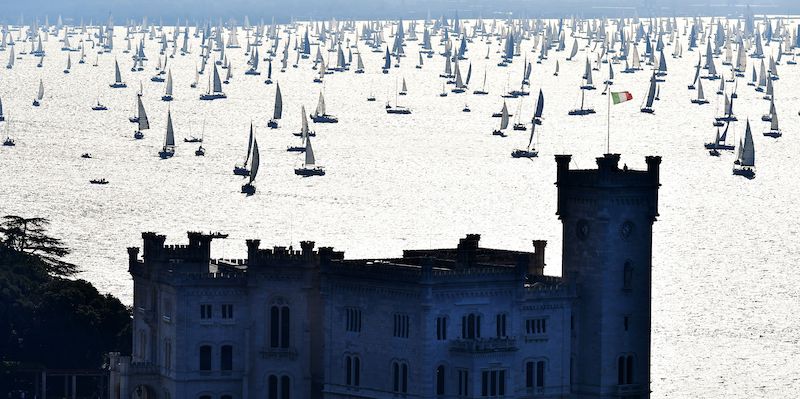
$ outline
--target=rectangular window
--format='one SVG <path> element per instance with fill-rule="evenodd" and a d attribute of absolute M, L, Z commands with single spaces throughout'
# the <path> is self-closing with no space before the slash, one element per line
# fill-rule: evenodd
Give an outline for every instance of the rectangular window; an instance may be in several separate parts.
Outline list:
<path fill-rule="evenodd" d="M 468 376 L 468 369 L 458 369 L 458 393 L 459 397 L 467 397 L 469 394 L 468 385 L 469 387 Z"/>
<path fill-rule="evenodd" d="M 393 336 L 400 338 L 409 338 L 409 316 L 405 314 L 396 313 L 394 316 L 394 329 Z"/>
<path fill-rule="evenodd" d="M 207 345 L 200 346 L 199 359 L 199 369 L 202 371 L 211 371 L 211 365 L 212 361 L 211 357 L 211 346 Z"/>
<path fill-rule="evenodd" d="M 538 388 L 542 388 L 544 387 L 545 375 L 545 362 L 543 361 L 538 361 L 537 363 L 536 378 L 536 387 Z"/>
<path fill-rule="evenodd" d="M 171 342 L 170 340 L 165 340 L 164 347 L 164 363 L 165 369 L 170 370 L 171 368 L 172 359 Z"/>
<path fill-rule="evenodd" d="M 346 308 L 346 331 L 351 332 L 361 332 L 362 322 L 362 317 L 361 310 L 356 308 Z"/>
<path fill-rule="evenodd" d="M 505 382 L 506 372 L 504 369 L 497 369 L 495 370 L 486 370 L 482 371 L 481 386 L 481 397 L 500 397 L 505 395 L 506 381 Z"/>
<path fill-rule="evenodd" d="M 439 316 L 441 317 L 437 317 L 436 322 L 437 340 L 447 340 L 447 318 L 443 316 Z"/>
<path fill-rule="evenodd" d="M 496 333 L 498 338 L 502 338 L 506 337 L 506 314 L 498 314 L 496 317 Z"/>
<path fill-rule="evenodd" d="M 223 371 L 231 371 L 233 367 L 233 354 L 231 345 L 223 345 L 221 348 L 220 369 Z"/>
<path fill-rule="evenodd" d="M 212 318 L 212 305 L 208 304 L 201 304 L 200 307 L 200 318 L 204 320 L 207 320 Z"/>
<path fill-rule="evenodd" d="M 630 316 L 624 316 L 624 331 L 628 331 L 629 327 Z"/>
<path fill-rule="evenodd" d="M 535 319 L 526 319 L 526 335 L 535 335 L 546 334 L 547 330 L 547 318 L 539 318 Z"/>
<path fill-rule="evenodd" d="M 233 319 L 233 304 L 225 304 L 221 305 L 221 317 L 224 319 Z"/>

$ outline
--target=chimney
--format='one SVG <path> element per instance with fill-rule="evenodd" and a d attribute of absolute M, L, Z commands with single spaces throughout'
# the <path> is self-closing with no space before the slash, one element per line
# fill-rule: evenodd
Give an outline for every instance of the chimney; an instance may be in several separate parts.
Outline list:
<path fill-rule="evenodd" d="M 542 240 L 533 240 L 534 254 L 534 261 L 529 265 L 528 274 L 533 275 L 539 276 L 543 275 L 543 271 L 545 266 L 545 248 L 548 241 Z"/>
<path fill-rule="evenodd" d="M 471 267 L 474 265 L 480 238 L 480 234 L 469 234 L 464 238 L 460 240 L 457 249 L 457 260 L 459 265 L 466 268 Z"/>

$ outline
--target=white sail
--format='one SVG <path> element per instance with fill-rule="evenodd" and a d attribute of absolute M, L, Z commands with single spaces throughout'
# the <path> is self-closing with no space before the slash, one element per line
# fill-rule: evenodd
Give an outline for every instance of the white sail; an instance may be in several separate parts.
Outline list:
<path fill-rule="evenodd" d="M 508 127 L 509 119 L 509 113 L 505 101 L 501 112 L 501 121 L 500 130 L 504 130 Z"/>
<path fill-rule="evenodd" d="M 118 83 L 122 83 L 121 73 L 120 70 L 117 60 L 115 58 L 115 83 L 120 84 Z"/>
<path fill-rule="evenodd" d="M 250 173 L 249 183 L 252 184 L 255 179 L 258 172 L 260 161 L 260 156 L 256 139 L 254 137 L 253 142 L 253 151 L 251 168 Z"/>
<path fill-rule="evenodd" d="M 322 92 L 320 92 L 320 94 L 316 110 L 315 109 L 315 114 L 318 115 L 325 115 L 325 110 L 326 110 L 324 98 Z"/>
<path fill-rule="evenodd" d="M 171 70 L 170 70 L 167 77 L 165 95 L 171 97 L 173 94 L 173 81 L 171 73 Z"/>
<path fill-rule="evenodd" d="M 741 147 L 739 160 L 741 166 L 747 166 L 751 167 L 754 166 L 755 154 L 754 146 L 749 120 L 747 122 L 745 136 L 743 145 Z"/>
<path fill-rule="evenodd" d="M 703 87 L 702 86 L 702 80 L 698 80 L 697 89 L 697 100 L 700 101 L 705 100 Z"/>
<path fill-rule="evenodd" d="M 44 89 L 43 82 L 40 78 L 40 83 L 38 88 L 37 99 L 38 100 L 42 100 L 44 95 Z"/>
<path fill-rule="evenodd" d="M 214 65 L 213 78 L 213 92 L 216 93 L 221 93 L 222 89 L 220 77 L 216 65 Z"/>
<path fill-rule="evenodd" d="M 307 167 L 313 167 L 315 164 L 315 158 L 312 147 L 310 138 L 306 138 L 305 149 L 305 159 L 304 166 Z"/>
<path fill-rule="evenodd" d="M 304 142 L 307 139 L 309 130 L 307 116 L 304 106 L 301 106 L 302 123 L 301 128 L 301 136 Z"/>
<path fill-rule="evenodd" d="M 165 147 L 170 147 L 175 145 L 174 134 L 173 124 L 170 111 L 168 109 L 168 113 L 167 128 L 165 138 Z"/>
<path fill-rule="evenodd" d="M 149 121 L 147 116 L 140 96 L 137 96 L 137 105 L 138 123 L 138 127 L 140 131 L 149 129 Z"/>
<path fill-rule="evenodd" d="M 274 108 L 273 119 L 277 120 L 281 119 L 282 113 L 282 96 L 279 84 L 278 82 L 276 85 L 275 103 Z"/>
<path fill-rule="evenodd" d="M 584 77 L 587 86 L 591 86 L 593 83 L 592 76 L 592 72 L 590 63 L 587 56 L 587 58 L 586 59 Z"/>

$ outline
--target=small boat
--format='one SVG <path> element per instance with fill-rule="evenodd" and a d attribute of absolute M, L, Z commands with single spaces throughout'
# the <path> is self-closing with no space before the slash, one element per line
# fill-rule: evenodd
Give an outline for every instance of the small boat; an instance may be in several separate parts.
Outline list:
<path fill-rule="evenodd" d="M 581 104 L 580 108 L 568 111 L 568 115 L 575 116 L 582 116 L 587 115 L 594 114 L 597 112 L 592 108 L 584 108 L 585 92 L 584 90 L 581 90 Z"/>
<path fill-rule="evenodd" d="M 463 107 L 462 112 L 471 112 L 471 111 L 467 104 L 465 104 L 464 109 Z"/>
<path fill-rule="evenodd" d="M 188 138 L 184 138 L 184 142 L 189 143 L 202 143 L 203 141 L 203 139 L 201 138 L 197 138 L 193 136 L 192 136 Z"/>
<path fill-rule="evenodd" d="M 102 179 L 94 179 L 90 180 L 90 184 L 106 185 L 109 182 L 104 178 L 100 178 Z"/>
<path fill-rule="evenodd" d="M 195 152 L 195 155 L 198 156 L 204 156 L 205 154 L 205 150 L 203 146 L 201 144 Z"/>
<path fill-rule="evenodd" d="M 14 140 L 7 136 L 4 141 L 3 144 L 3 146 L 14 146 L 16 145 Z"/>
<path fill-rule="evenodd" d="M 367 97 L 367 101 L 369 102 L 373 102 L 377 100 L 376 99 L 374 95 L 370 94 L 371 95 Z"/>
<path fill-rule="evenodd" d="M 445 88 L 445 84 L 443 82 L 443 89 L 441 93 L 438 95 L 441 97 L 446 97 L 448 94 Z"/>
<path fill-rule="evenodd" d="M 506 137 L 505 130 L 508 126 L 509 122 L 509 115 L 506 104 L 504 101 L 504 105 L 501 113 L 501 117 L 500 128 L 492 132 L 493 135 L 502 137 Z"/>
<path fill-rule="evenodd" d="M 101 104 L 98 99 L 96 103 L 97 104 L 92 107 L 92 110 L 97 111 L 103 111 L 108 109 L 106 106 Z"/>
<path fill-rule="evenodd" d="M 729 123 L 721 135 L 718 128 L 717 130 L 714 142 L 706 143 L 704 145 L 705 149 L 714 150 L 733 150 L 735 146 L 725 144 L 729 127 L 731 127 Z"/>
<path fill-rule="evenodd" d="M 650 79 L 650 85 L 648 95 L 645 100 L 644 106 L 639 110 L 643 113 L 654 114 L 653 102 L 655 101 L 656 93 L 656 83 L 655 72 Z"/>
<path fill-rule="evenodd" d="M 774 102 L 771 108 L 771 114 L 770 127 L 768 131 L 763 132 L 763 135 L 768 137 L 777 138 L 782 136 L 782 132 L 779 127 L 778 118 L 777 114 L 774 107 Z"/>
<path fill-rule="evenodd" d="M 475 95 L 487 95 L 488 93 L 485 88 L 486 84 L 486 71 L 484 71 L 484 75 L 482 88 L 479 90 L 474 90 L 473 93 Z"/>
<path fill-rule="evenodd" d="M 698 80 L 697 89 L 697 96 L 696 98 L 691 100 L 691 104 L 692 103 L 700 105 L 707 104 L 709 101 L 705 99 L 702 84 L 702 80 Z"/>
<path fill-rule="evenodd" d="M 92 158 L 91 154 L 87 153 L 83 153 L 81 156 L 81 158 L 87 159 L 91 159 Z"/>
<path fill-rule="evenodd" d="M 312 147 L 310 138 L 307 138 L 305 144 L 305 158 L 303 166 L 295 169 L 295 174 L 305 177 L 316 176 L 324 176 L 326 172 L 322 166 L 316 166 L 314 153 Z"/>

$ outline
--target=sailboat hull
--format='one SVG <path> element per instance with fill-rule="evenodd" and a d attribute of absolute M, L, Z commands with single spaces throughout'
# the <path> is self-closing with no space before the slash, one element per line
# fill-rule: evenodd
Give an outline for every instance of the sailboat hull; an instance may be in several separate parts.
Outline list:
<path fill-rule="evenodd" d="M 233 171 L 234 175 L 243 176 L 250 176 L 250 170 L 247 169 L 242 167 L 236 166 L 235 167 Z"/>
<path fill-rule="evenodd" d="M 768 137 L 777 138 L 782 136 L 782 132 L 779 130 L 769 130 L 771 131 L 763 132 L 763 135 Z"/>
<path fill-rule="evenodd" d="M 319 167 L 314 167 L 316 168 L 296 168 L 295 170 L 295 174 L 298 175 L 305 177 L 314 176 L 324 176 L 325 174 L 325 170 Z"/>
<path fill-rule="evenodd" d="M 256 189 L 253 185 L 248 183 L 248 184 L 243 185 L 241 189 L 241 192 L 248 195 L 252 195 L 255 193 Z"/>
<path fill-rule="evenodd" d="M 511 154 L 513 158 L 531 158 L 538 157 L 538 151 L 528 150 L 514 150 Z"/>
<path fill-rule="evenodd" d="M 123 83 L 113 83 L 108 85 L 110 86 L 108 87 L 115 88 L 126 88 L 127 86 L 127 84 Z"/>
<path fill-rule="evenodd" d="M 228 97 L 223 93 L 213 93 L 211 94 L 204 94 L 200 95 L 200 100 L 208 100 L 223 99 Z"/>
<path fill-rule="evenodd" d="M 338 119 L 335 117 L 331 115 L 326 114 L 324 115 L 310 115 L 311 118 L 314 123 L 338 123 Z"/>
<path fill-rule="evenodd" d="M 749 179 L 751 179 L 755 178 L 755 172 L 752 168 L 748 167 L 736 167 L 732 170 L 733 175 L 737 175 L 745 177 Z"/>
<path fill-rule="evenodd" d="M 268 122 L 267 126 L 272 129 L 274 129 L 278 128 L 278 123 L 276 120 L 272 119 Z"/>

